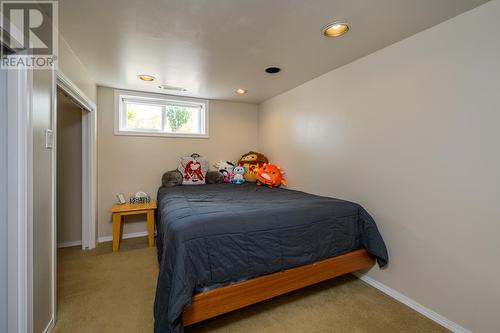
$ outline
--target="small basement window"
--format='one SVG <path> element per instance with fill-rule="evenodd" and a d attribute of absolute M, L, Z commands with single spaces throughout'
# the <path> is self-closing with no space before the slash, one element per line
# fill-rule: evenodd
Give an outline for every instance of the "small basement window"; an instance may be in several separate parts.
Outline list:
<path fill-rule="evenodd" d="M 208 101 L 201 99 L 164 95 L 115 90 L 115 135 L 159 136 L 182 137 L 193 137 L 208 138 Z"/>

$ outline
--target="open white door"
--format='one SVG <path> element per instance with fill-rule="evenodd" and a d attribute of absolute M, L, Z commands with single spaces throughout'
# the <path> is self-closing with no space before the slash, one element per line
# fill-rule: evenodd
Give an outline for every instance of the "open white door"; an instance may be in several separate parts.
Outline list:
<path fill-rule="evenodd" d="M 33 267 L 32 244 L 33 240 L 31 183 L 32 179 L 32 144 L 31 119 L 32 70 L 0 70 L 0 82 L 1 124 L 5 147 L 1 154 L 6 168 L 5 173 L 1 172 L 2 176 L 7 175 L 6 182 L 7 196 L 1 200 L 4 207 L 0 210 L 6 214 L 6 232 L 0 232 L 1 242 L 7 248 L 6 267 L 2 265 L 0 269 L 7 279 L 5 296 L 7 306 L 6 317 L 0 320 L 0 332 L 12 332 L 27 333 L 32 331 L 33 317 Z"/>

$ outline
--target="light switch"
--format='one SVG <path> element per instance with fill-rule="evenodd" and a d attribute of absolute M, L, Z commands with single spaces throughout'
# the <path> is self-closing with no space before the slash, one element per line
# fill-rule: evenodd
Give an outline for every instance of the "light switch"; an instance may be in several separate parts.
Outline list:
<path fill-rule="evenodd" d="M 46 129 L 45 132 L 45 148 L 50 149 L 54 148 L 53 147 L 53 131 L 50 129 Z"/>

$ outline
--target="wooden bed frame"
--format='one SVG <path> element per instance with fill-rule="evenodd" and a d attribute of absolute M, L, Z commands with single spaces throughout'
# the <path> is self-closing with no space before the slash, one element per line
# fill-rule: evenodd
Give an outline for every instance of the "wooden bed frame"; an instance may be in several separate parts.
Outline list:
<path fill-rule="evenodd" d="M 374 265 L 375 259 L 364 250 L 356 250 L 349 253 L 310 264 L 267 275 L 254 278 L 238 283 L 193 295 L 192 304 L 186 307 L 183 313 L 183 325 L 187 326 L 238 309 L 314 284 L 345 274 L 361 269 L 368 268 Z"/>

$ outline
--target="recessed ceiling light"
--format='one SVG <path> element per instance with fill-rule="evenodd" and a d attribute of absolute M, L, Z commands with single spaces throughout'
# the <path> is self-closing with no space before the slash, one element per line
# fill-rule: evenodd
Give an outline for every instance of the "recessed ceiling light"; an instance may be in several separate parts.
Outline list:
<path fill-rule="evenodd" d="M 239 88 L 235 90 L 235 93 L 242 95 L 247 93 L 248 91 L 248 90 L 240 88 Z"/>
<path fill-rule="evenodd" d="M 323 27 L 322 31 L 324 36 L 331 38 L 339 37 L 345 34 L 349 31 L 349 25 L 345 22 L 341 21 L 337 21 Z"/>
<path fill-rule="evenodd" d="M 188 90 L 182 87 L 179 87 L 167 85 L 163 84 L 165 85 L 160 85 L 157 87 L 161 89 L 168 90 L 181 91 L 184 92 Z"/>
<path fill-rule="evenodd" d="M 141 80 L 150 82 L 155 80 L 155 77 L 150 75 L 145 74 L 142 74 L 138 75 L 139 79 L 141 79 Z"/>
<path fill-rule="evenodd" d="M 271 74 L 275 74 L 280 72 L 281 70 L 281 68 L 272 66 L 273 67 L 269 67 L 265 69 L 265 72 Z"/>

